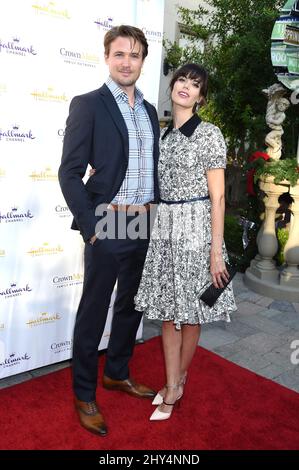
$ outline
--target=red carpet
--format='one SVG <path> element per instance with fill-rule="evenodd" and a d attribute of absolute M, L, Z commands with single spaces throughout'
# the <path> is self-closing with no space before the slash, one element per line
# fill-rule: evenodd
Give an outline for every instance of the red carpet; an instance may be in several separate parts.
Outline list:
<path fill-rule="evenodd" d="M 176 409 L 170 420 L 162 422 L 150 422 L 148 419 L 154 408 L 148 400 L 138 400 L 119 392 L 108 392 L 99 387 L 98 397 L 109 428 L 109 435 L 104 438 L 97 437 L 80 428 L 72 405 L 71 374 L 69 368 L 0 391 L 1 410 L 0 415 L 0 449 L 93 449 L 97 450 L 154 449 L 182 450 L 245 449 L 299 449 L 299 394 L 298 394 L 229 362 L 199 347 L 186 385 L 185 394 L 180 409 Z M 160 338 L 155 338 L 142 345 L 136 346 L 134 359 L 132 363 L 132 375 L 139 381 L 159 388 L 163 383 L 164 376 Z M 100 377 L 102 372 L 103 357 L 100 362 Z"/>

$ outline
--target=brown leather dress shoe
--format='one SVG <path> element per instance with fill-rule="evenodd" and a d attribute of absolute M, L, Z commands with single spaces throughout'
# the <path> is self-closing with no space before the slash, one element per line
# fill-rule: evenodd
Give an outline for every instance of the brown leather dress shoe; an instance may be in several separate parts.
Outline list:
<path fill-rule="evenodd" d="M 112 379 L 105 375 L 104 374 L 103 381 L 103 388 L 110 390 L 122 391 L 132 396 L 140 398 L 147 398 L 152 399 L 156 394 L 156 392 L 144 385 L 136 383 L 131 377 L 125 380 L 116 380 Z"/>
<path fill-rule="evenodd" d="M 94 401 L 90 402 L 86 402 L 79 400 L 75 397 L 75 405 L 79 418 L 81 425 L 87 430 L 91 432 L 100 436 L 105 436 L 108 431 L 103 416 L 100 412 L 96 402 Z"/>

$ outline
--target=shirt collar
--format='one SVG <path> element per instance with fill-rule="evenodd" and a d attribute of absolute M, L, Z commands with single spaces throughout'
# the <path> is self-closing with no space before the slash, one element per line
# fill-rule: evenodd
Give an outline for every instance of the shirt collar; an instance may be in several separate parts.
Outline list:
<path fill-rule="evenodd" d="M 199 114 L 193 114 L 193 116 L 188 120 L 178 129 L 181 133 L 187 137 L 191 137 L 193 133 L 201 121 L 201 118 L 197 115 Z M 173 129 L 173 121 L 171 121 L 167 129 L 162 138 L 162 141 Z"/>
<path fill-rule="evenodd" d="M 128 102 L 128 97 L 126 93 L 123 89 L 119 87 L 117 83 L 109 76 L 106 82 L 106 84 L 109 89 L 113 95 L 116 101 L 121 100 L 127 102 Z M 135 104 L 142 104 L 142 103 L 144 99 L 143 93 L 141 92 L 139 88 L 135 87 Z"/>

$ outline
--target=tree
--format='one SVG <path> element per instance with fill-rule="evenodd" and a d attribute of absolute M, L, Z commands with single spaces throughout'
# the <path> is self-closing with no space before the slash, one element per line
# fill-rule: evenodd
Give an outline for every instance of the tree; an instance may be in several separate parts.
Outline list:
<path fill-rule="evenodd" d="M 201 111 L 205 119 L 215 123 L 222 129 L 228 144 L 229 155 L 236 157 L 241 164 L 255 150 L 264 149 L 264 138 L 267 132 L 265 117 L 267 102 L 261 91 L 277 81 L 271 61 L 271 35 L 274 23 L 278 16 L 280 8 L 285 4 L 285 0 L 205 0 L 211 8 L 211 12 L 201 6 L 196 10 L 191 10 L 179 7 L 178 12 L 185 31 L 191 39 L 191 46 L 184 49 L 180 48 L 177 43 L 166 42 L 164 46 L 166 50 L 166 59 L 173 68 L 190 61 L 203 63 L 210 72 L 208 105 Z M 293 107 L 288 112 L 288 118 L 285 124 L 284 142 L 286 142 L 285 153 L 293 157 L 296 153 L 296 129 L 298 129 L 299 121 L 295 114 L 297 110 Z M 205 42 L 204 53 L 200 52 L 197 46 L 199 38 Z"/>

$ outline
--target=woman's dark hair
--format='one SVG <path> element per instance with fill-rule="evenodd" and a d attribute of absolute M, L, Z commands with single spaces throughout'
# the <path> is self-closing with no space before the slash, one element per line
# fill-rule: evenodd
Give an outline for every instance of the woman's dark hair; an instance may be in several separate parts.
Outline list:
<path fill-rule="evenodd" d="M 208 89 L 208 73 L 206 69 L 202 66 L 194 63 L 190 63 L 182 66 L 178 69 L 175 72 L 170 83 L 170 89 L 172 93 L 175 82 L 181 77 L 183 77 L 198 81 L 200 85 L 200 94 L 199 105 L 206 105 L 206 100 Z M 196 107 L 198 106 L 194 105 L 193 112 L 196 112 Z"/>
<path fill-rule="evenodd" d="M 143 50 L 142 55 L 143 61 L 148 53 L 148 44 L 145 36 L 142 30 L 136 27 L 127 25 L 123 25 L 119 26 L 116 26 L 112 28 L 105 34 L 104 39 L 104 45 L 105 55 L 109 57 L 110 46 L 113 41 L 119 37 L 127 37 L 133 40 L 135 45 L 136 41 L 137 42 L 141 43 Z"/>

